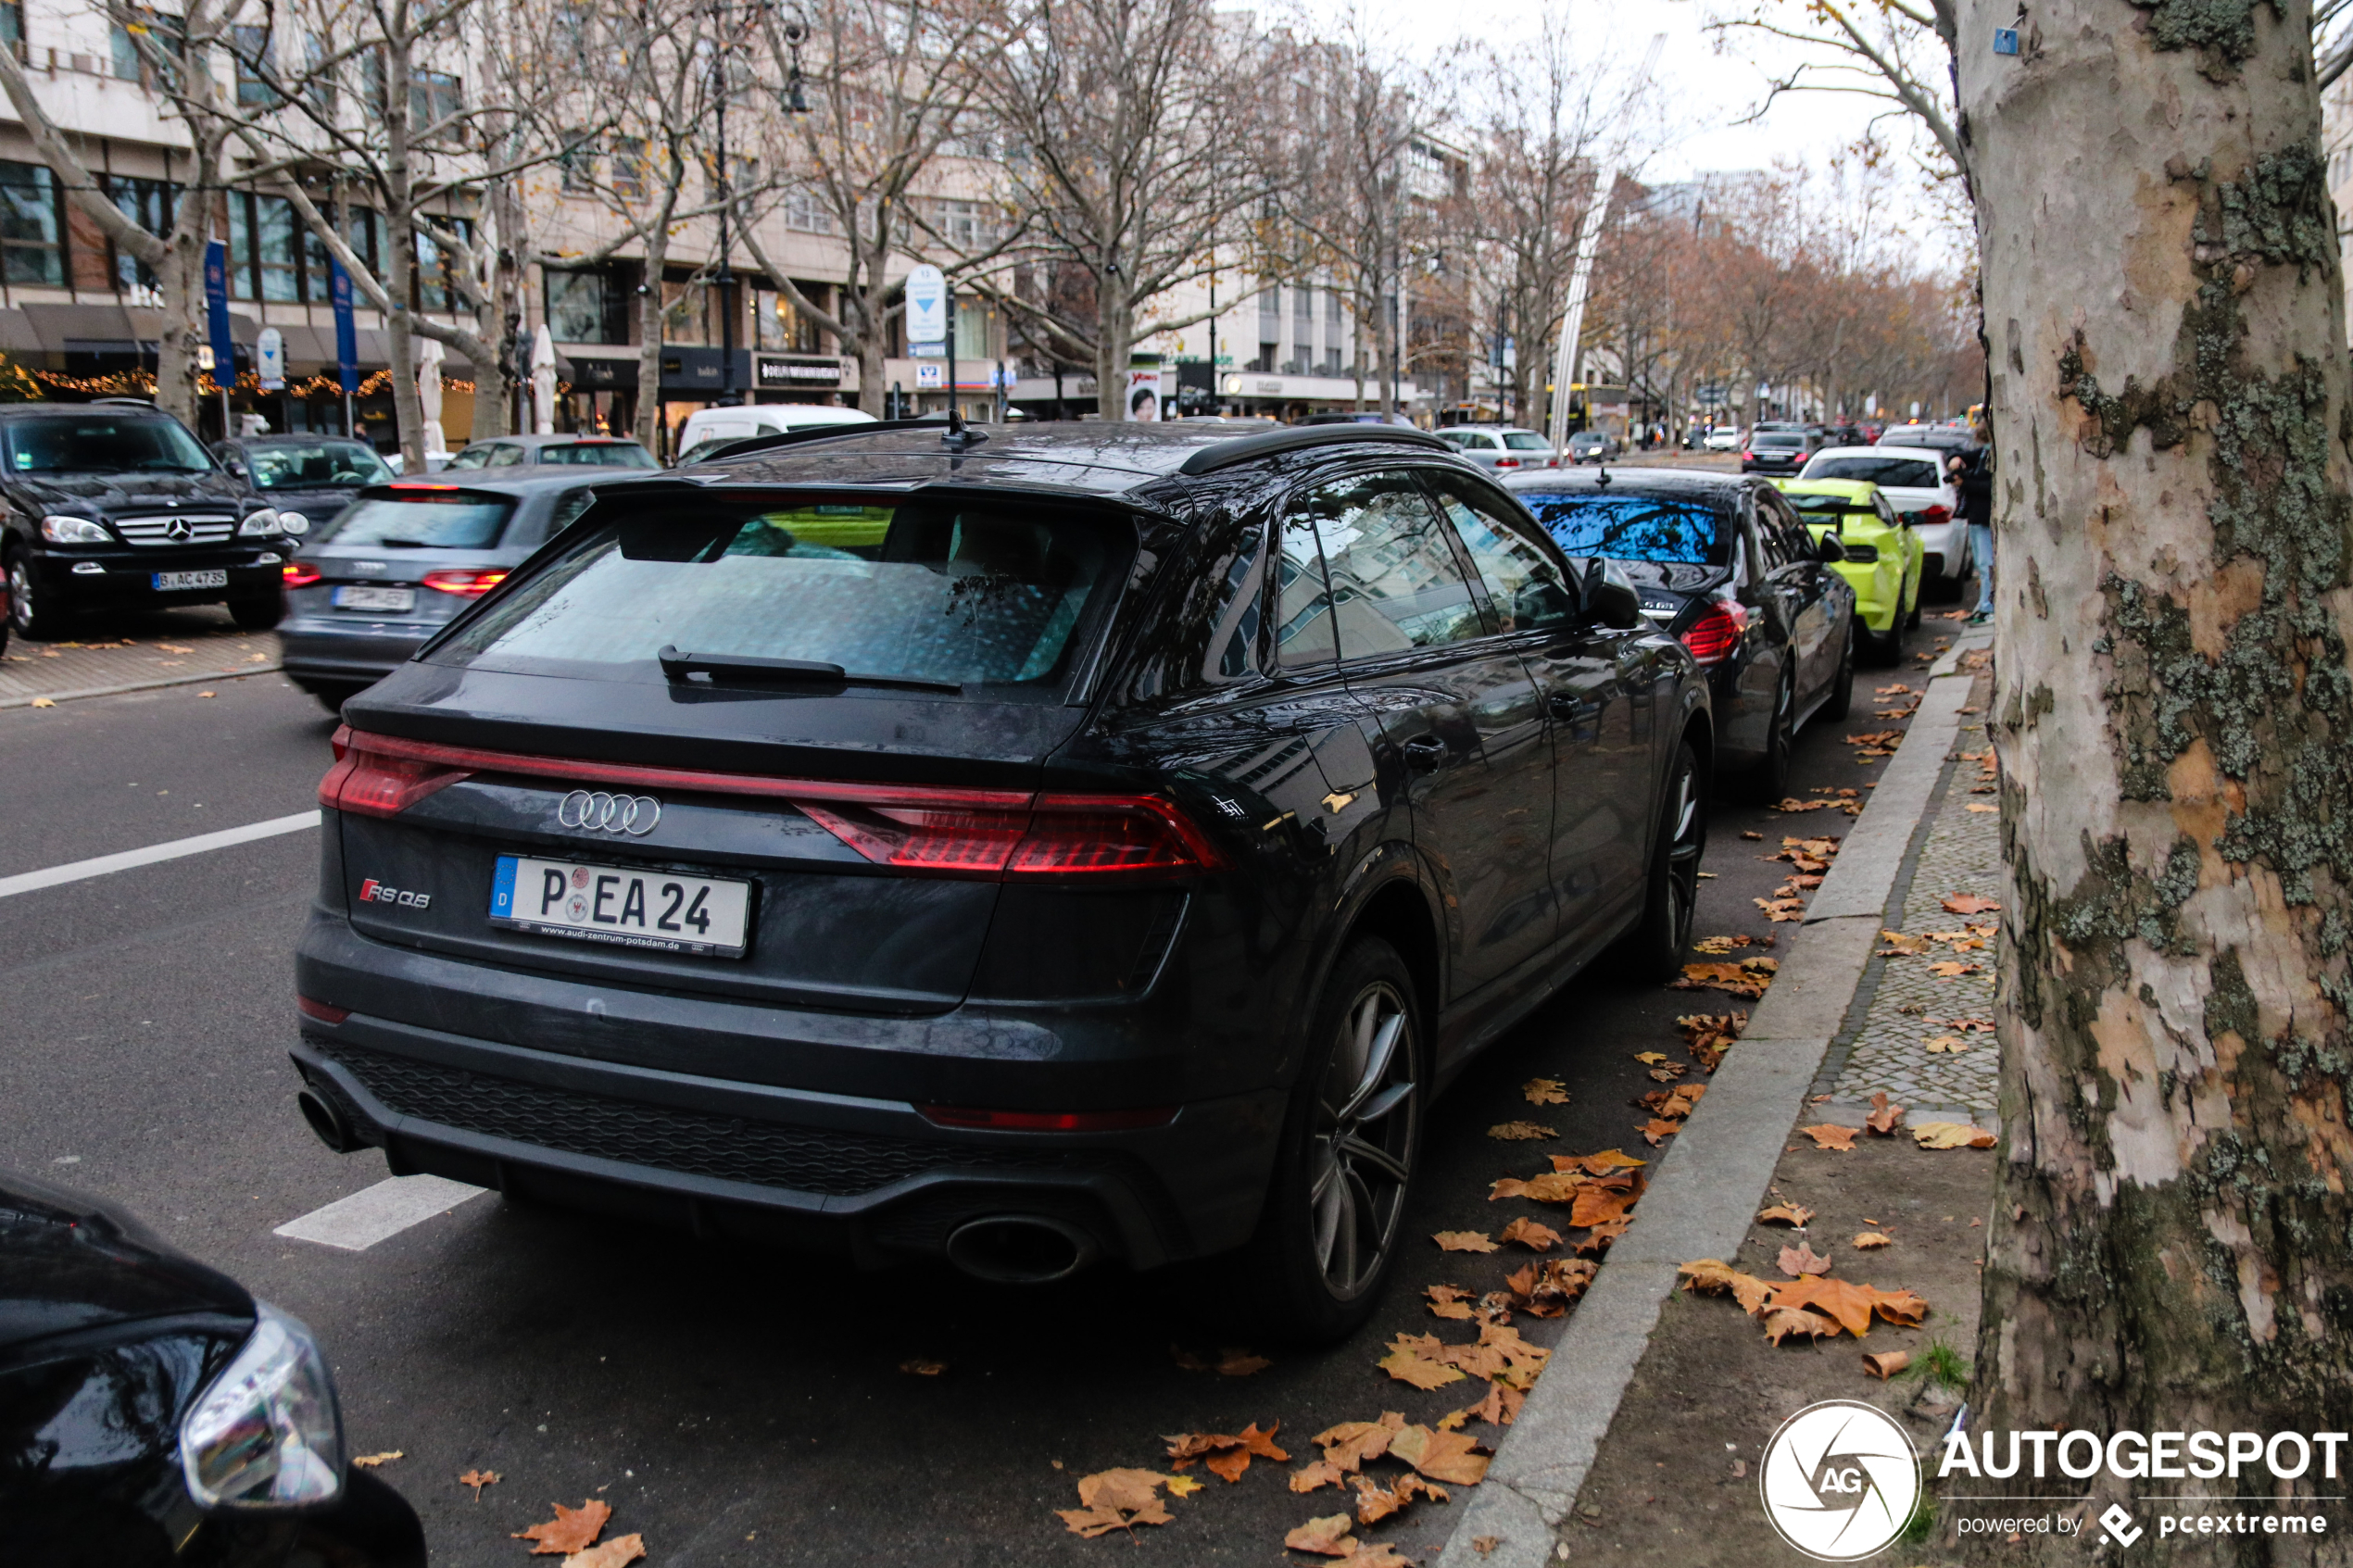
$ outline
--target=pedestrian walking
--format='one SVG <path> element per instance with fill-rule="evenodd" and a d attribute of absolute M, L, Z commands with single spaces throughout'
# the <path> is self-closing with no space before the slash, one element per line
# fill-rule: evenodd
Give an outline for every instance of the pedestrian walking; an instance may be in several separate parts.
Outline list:
<path fill-rule="evenodd" d="M 1947 461 L 1947 471 L 1957 491 L 1959 518 L 1968 525 L 1973 560 L 1980 583 L 1979 601 L 1969 619 L 1970 625 L 1989 621 L 1994 611 L 1994 550 L 1991 520 L 1994 455 L 1990 445 L 1981 445 L 1970 455 L 1954 454 Z M 1984 433 L 1978 431 L 1981 443 Z"/>

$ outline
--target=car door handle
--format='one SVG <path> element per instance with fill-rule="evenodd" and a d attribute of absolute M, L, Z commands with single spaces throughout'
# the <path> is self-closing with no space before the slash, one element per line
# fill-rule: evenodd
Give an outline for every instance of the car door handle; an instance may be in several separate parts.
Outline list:
<path fill-rule="evenodd" d="M 1430 771 L 1440 766 L 1447 758 L 1448 748 L 1444 741 L 1439 737 L 1426 734 L 1405 741 L 1401 748 L 1409 766 L 1416 771 Z"/>
<path fill-rule="evenodd" d="M 1583 719 L 1598 711 L 1605 704 L 1602 698 L 1581 696 L 1576 694 L 1555 692 L 1547 696 L 1547 708 L 1554 717 L 1573 721 Z"/>

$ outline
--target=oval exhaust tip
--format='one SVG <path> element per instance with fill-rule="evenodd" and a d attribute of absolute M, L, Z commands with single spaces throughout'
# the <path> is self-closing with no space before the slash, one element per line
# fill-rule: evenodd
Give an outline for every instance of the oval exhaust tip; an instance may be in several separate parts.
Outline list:
<path fill-rule="evenodd" d="M 1046 1284 L 1071 1276 L 1095 1260 L 1098 1250 L 1092 1238 L 1074 1226 L 1044 1216 L 1003 1215 L 972 1220 L 955 1229 L 947 1244 L 947 1259 L 968 1275 L 992 1283 L 1024 1285 Z"/>
<path fill-rule="evenodd" d="M 325 1146 L 338 1154 L 348 1154 L 359 1147 L 359 1141 L 333 1105 L 310 1087 L 307 1086 L 297 1092 L 297 1105 L 305 1120 Z"/>

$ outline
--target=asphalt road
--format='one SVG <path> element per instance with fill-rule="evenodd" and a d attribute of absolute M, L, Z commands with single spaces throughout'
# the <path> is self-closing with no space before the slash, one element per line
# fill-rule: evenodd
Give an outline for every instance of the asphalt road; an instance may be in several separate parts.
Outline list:
<path fill-rule="evenodd" d="M 173 1241 L 308 1322 L 333 1360 L 354 1453 L 401 1452 L 380 1470 L 423 1516 L 436 1564 L 522 1564 L 528 1549 L 510 1534 L 594 1496 L 615 1509 L 609 1533 L 641 1532 L 650 1562 L 998 1565 L 1124 1561 L 1131 1544 L 1067 1536 L 1051 1510 L 1076 1506 L 1076 1477 L 1114 1466 L 1164 1467 L 1160 1435 L 1279 1424 L 1294 1459 L 1324 1426 L 1394 1410 L 1426 1422 L 1466 1401 L 1394 1383 L 1374 1366 L 1390 1335 L 1440 1328 L 1419 1301 L 1433 1282 L 1491 1289 L 1528 1254 L 1445 1255 L 1424 1238 L 1441 1228 L 1496 1230 L 1521 1207 L 1486 1202 L 1490 1180 L 1541 1170 L 1546 1151 L 1643 1148 L 1633 1098 L 1653 1086 L 1634 1052 L 1681 1054 L 1675 1015 L 1739 1006 L 1729 997 L 1581 978 L 1476 1063 L 1436 1108 L 1406 1254 L 1381 1316 L 1353 1342 L 1237 1379 L 1180 1370 L 1169 1347 L 1219 1345 L 1201 1309 L 1214 1279 L 1106 1273 L 1038 1291 L 986 1288 L 941 1268 L 862 1274 L 832 1259 L 759 1251 L 479 1197 L 359 1253 L 288 1241 L 272 1228 L 384 1179 L 382 1155 L 333 1156 L 315 1141 L 294 1109 L 291 953 L 315 873 L 316 830 L 307 831 L 0 899 L 0 955 L 11 1018 L 0 1053 L 0 1161 L 121 1202 Z M 312 701 L 270 674 L 220 684 L 0 712 L 0 767 L 13 787 L 0 876 L 285 815 L 311 806 L 332 725 Z M 1138 1544 L 1161 1562 L 1273 1563 L 1286 1530 L 1343 1506 L 1330 1490 L 1296 1497 L 1263 1461 L 1236 1486 L 1214 1480 Z M 1785 834 L 1843 833 L 1844 817 L 1716 808 L 1699 930 L 1767 935 L 1773 929 L 1754 905 L 1789 869 L 1759 859 Z M 1907 671 L 1860 671 L 1855 716 L 1801 738 L 1792 793 L 1869 783 L 1843 734 L 1901 726 L 1870 717 L 1869 686 L 1920 681 Z M 1455 1509 L 1428 1505 L 1365 1534 L 1423 1558 L 1443 1540 Z M 1485 1128 L 1523 1117 L 1558 1129 L 1557 1143 L 1495 1143 Z M 1536 1075 L 1564 1081 L 1570 1104 L 1531 1107 L 1519 1086 Z M 454 1477 L 476 1467 L 503 1476 L 479 1499 Z M 1520 1319 L 1529 1338 L 1549 1342 L 1562 1324 Z M 937 1377 L 900 1371 L 913 1357 L 946 1362 Z"/>

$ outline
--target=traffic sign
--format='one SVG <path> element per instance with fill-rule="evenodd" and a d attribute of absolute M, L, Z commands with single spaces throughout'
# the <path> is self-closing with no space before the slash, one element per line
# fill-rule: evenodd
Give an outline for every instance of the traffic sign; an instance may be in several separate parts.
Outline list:
<path fill-rule="evenodd" d="M 271 391 L 283 390 L 285 383 L 283 333 L 274 327 L 265 327 L 258 334 L 255 350 L 255 368 L 261 389 Z"/>
<path fill-rule="evenodd" d="M 910 346 L 945 345 L 949 332 L 946 280 L 938 267 L 923 263 L 911 270 L 905 283 L 906 303 L 905 307 L 906 333 Z"/>

